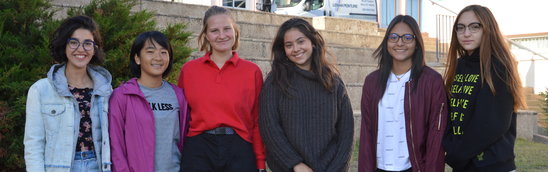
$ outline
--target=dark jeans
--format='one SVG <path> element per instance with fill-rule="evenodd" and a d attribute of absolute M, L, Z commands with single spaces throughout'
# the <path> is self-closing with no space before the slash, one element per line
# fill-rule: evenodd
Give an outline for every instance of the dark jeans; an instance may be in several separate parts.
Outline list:
<path fill-rule="evenodd" d="M 380 169 L 378 169 L 374 172 L 412 172 L 412 168 L 409 168 L 409 169 L 401 171 L 388 171 Z"/>
<path fill-rule="evenodd" d="M 236 134 L 219 134 L 217 135 L 213 134 L 203 133 L 199 135 L 185 138 L 183 152 L 182 151 L 181 172 L 257 172 L 256 160 L 251 143 L 244 140 Z"/>

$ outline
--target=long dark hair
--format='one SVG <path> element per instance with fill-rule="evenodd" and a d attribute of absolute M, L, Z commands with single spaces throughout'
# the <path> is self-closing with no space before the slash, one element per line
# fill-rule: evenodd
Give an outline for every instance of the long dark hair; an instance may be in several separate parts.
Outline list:
<path fill-rule="evenodd" d="M 334 78 L 339 74 L 334 64 L 330 63 L 327 57 L 327 52 L 324 39 L 314 27 L 310 23 L 303 19 L 299 18 L 291 18 L 281 25 L 276 35 L 272 45 L 272 69 L 270 74 L 273 78 L 274 84 L 277 84 L 286 95 L 289 95 L 288 89 L 290 86 L 289 79 L 293 77 L 295 65 L 292 61 L 290 61 L 285 53 L 284 44 L 284 36 L 287 31 L 293 28 L 297 29 L 307 37 L 311 41 L 313 49 L 311 55 L 311 71 L 318 76 L 319 80 L 328 91 L 332 91 Z"/>
<path fill-rule="evenodd" d="M 386 89 L 388 78 L 392 69 L 393 65 L 393 57 L 389 54 L 388 49 L 388 37 L 395 25 L 399 23 L 403 23 L 409 26 L 415 36 L 416 46 L 412 57 L 411 76 L 411 80 L 413 84 L 413 90 L 415 90 L 424 66 L 425 66 L 424 53 L 424 45 L 421 33 L 418 25 L 416 21 L 413 17 L 406 15 L 397 15 L 391 22 L 388 27 L 383 40 L 380 46 L 374 51 L 373 55 L 378 61 L 379 72 L 380 72 L 379 82 L 381 90 L 385 91 Z"/>
<path fill-rule="evenodd" d="M 470 5 L 461 10 L 456 19 L 455 22 L 452 33 L 452 37 L 448 54 L 447 63 L 448 66 L 445 73 L 445 86 L 449 93 L 449 91 L 455 76 L 457 65 L 457 58 L 463 56 L 467 53 L 458 41 L 456 30 L 456 26 L 460 18 L 464 12 L 472 11 L 478 19 L 482 27 L 482 36 L 480 46 L 476 51 L 479 50 L 480 62 L 480 71 L 482 79 L 482 84 L 486 82 L 488 86 L 493 94 L 497 94 L 493 82 L 493 77 L 498 77 L 505 82 L 514 99 L 514 110 L 527 107 L 524 97 L 521 92 L 522 86 L 521 81 L 517 69 L 517 63 L 514 59 L 493 15 L 488 8 L 478 5 Z M 495 73 L 497 76 L 492 76 L 493 60 L 498 60 L 503 67 L 504 68 L 497 71 L 503 70 L 507 71 L 506 76 L 499 76 L 502 73 Z"/>

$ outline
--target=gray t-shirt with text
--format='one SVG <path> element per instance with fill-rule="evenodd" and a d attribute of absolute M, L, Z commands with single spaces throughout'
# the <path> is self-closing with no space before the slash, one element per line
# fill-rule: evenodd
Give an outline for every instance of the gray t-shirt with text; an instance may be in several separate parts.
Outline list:
<path fill-rule="evenodd" d="M 162 86 L 155 88 L 148 88 L 140 84 L 139 85 L 154 114 L 155 128 L 155 148 L 154 167 L 154 171 L 159 172 L 179 172 L 181 155 L 177 145 L 180 139 L 179 112 L 179 104 L 174 90 L 168 82 L 163 81 Z"/>

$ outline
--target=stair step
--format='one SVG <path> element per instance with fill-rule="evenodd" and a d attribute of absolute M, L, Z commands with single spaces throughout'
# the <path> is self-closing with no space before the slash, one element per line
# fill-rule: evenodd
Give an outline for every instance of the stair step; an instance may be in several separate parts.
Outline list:
<path fill-rule="evenodd" d="M 363 83 L 364 80 L 367 75 L 372 72 L 376 70 L 377 70 L 377 65 L 369 64 L 354 64 L 342 63 L 338 63 L 338 67 L 341 77 L 345 83 Z"/>
<path fill-rule="evenodd" d="M 345 81 L 352 104 L 354 110 L 359 110 L 359 102 L 361 98 L 361 92 L 364 78 L 370 73 L 377 69 L 377 59 L 372 57 L 373 52 L 381 43 L 385 34 L 385 29 L 379 28 L 377 23 L 357 20 L 326 17 L 311 18 L 303 17 L 315 26 L 325 40 L 328 46 L 328 50 L 334 57 L 337 65 L 340 71 L 341 78 Z M 278 15 L 270 13 L 248 11 L 236 9 L 232 11 L 239 28 L 240 28 L 240 47 L 237 53 L 243 58 L 249 60 L 257 64 L 261 68 L 264 78 L 270 70 L 271 66 L 271 50 L 272 42 L 279 27 L 282 23 L 295 16 Z M 194 32 L 189 42 L 188 46 L 193 47 L 197 47 L 196 37 L 197 37 L 202 28 L 202 18 L 204 13 L 209 7 L 207 6 L 162 2 L 143 1 L 141 5 L 135 7 L 132 11 L 137 11 L 141 9 L 158 9 L 152 12 L 157 13 L 155 20 L 160 28 L 164 28 L 171 23 L 186 23 L 187 27 L 186 29 Z M 437 56 L 435 50 L 436 42 L 434 38 L 429 38 L 424 33 L 425 55 L 425 60 L 427 64 L 439 72 L 443 72 L 445 60 L 445 55 Z M 203 52 L 193 52 L 191 58 L 197 58 L 203 56 Z"/>
<path fill-rule="evenodd" d="M 348 93 L 352 108 L 355 111 L 360 111 L 360 107 L 361 99 L 362 94 L 363 84 L 353 83 L 347 83 L 346 85 L 347 93 Z"/>

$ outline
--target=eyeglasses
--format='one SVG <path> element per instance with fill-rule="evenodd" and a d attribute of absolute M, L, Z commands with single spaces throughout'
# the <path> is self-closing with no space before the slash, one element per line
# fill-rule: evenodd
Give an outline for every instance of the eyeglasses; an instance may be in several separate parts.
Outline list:
<path fill-rule="evenodd" d="M 77 49 L 81 44 L 79 40 L 74 38 L 69 38 L 68 40 L 67 38 L 67 43 L 71 49 Z M 82 47 L 87 51 L 93 50 L 95 46 L 95 42 L 90 40 L 86 40 L 82 42 Z"/>
<path fill-rule="evenodd" d="M 479 31 L 482 27 L 481 23 L 473 22 L 475 23 L 472 23 L 467 26 L 466 26 L 462 24 L 457 24 L 455 28 L 457 33 L 460 34 L 464 33 L 467 27 L 470 33 L 475 33 Z"/>
<path fill-rule="evenodd" d="M 414 40 L 416 36 L 411 34 L 407 34 L 401 35 L 401 36 L 395 33 L 390 33 L 388 36 L 388 41 L 394 43 L 398 42 L 399 39 L 402 38 L 402 42 L 405 43 L 410 43 Z"/>

